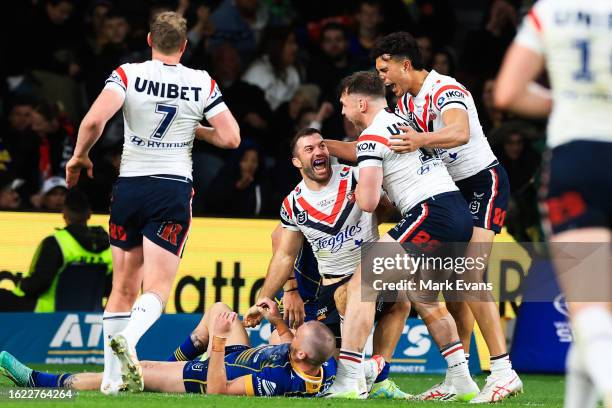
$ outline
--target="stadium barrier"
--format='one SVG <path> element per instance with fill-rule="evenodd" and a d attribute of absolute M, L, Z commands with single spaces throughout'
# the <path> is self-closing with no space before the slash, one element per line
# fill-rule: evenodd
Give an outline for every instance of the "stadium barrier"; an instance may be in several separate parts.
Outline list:
<path fill-rule="evenodd" d="M 240 313 L 244 313 L 255 300 L 263 282 L 271 255 L 271 245 L 270 234 L 277 224 L 277 220 L 262 220 L 207 218 L 194 218 L 183 259 L 173 287 L 171 296 L 165 310 L 166 314 L 201 314 L 208 307 L 218 301 L 224 302 Z M 6 212 L 0 212 L 0 288 L 11 289 L 27 270 L 37 246 L 43 238 L 64 225 L 62 214 Z M 501 284 L 496 286 L 510 295 L 519 288 L 527 276 L 531 261 L 526 252 L 517 257 L 515 252 L 514 259 L 505 259 L 504 254 L 494 250 L 489 261 L 489 276 Z M 477 328 L 475 341 L 483 370 L 488 368 L 488 353 L 482 337 Z M 500 304 L 500 312 L 506 319 L 514 318 L 520 304 L 520 298 L 515 301 Z M 415 328 L 415 323 L 406 327 L 402 340 L 408 344 L 404 350 L 419 344 L 424 348 L 424 344 L 417 334 L 413 341 L 410 336 Z M 93 215 L 89 225 L 108 225 L 108 215 Z M 508 234 L 497 235 L 496 242 L 514 242 Z M 382 224 L 380 230 L 385 231 L 393 226 L 389 224 Z M 410 355 L 404 355 L 397 358 L 416 359 Z M 0 347 L 5 347 L 5 343 L 0 341 Z"/>
<path fill-rule="evenodd" d="M 30 363 L 61 364 L 103 364 L 102 327 L 102 315 L 91 313 L 48 313 L 44 314 L 26 313 L 0 313 L 0 326 L 13 329 L 0 331 L 0 349 L 8 350 L 20 360 Z M 412 318 L 408 320 L 392 361 L 391 371 L 401 373 L 413 373 L 440 374 L 445 372 L 446 365 L 421 320 Z M 200 320 L 201 314 L 166 314 L 161 317 L 143 337 L 138 344 L 139 358 L 145 360 L 166 360 L 190 333 Z M 252 345 L 267 344 L 271 331 L 270 323 L 264 323 L 257 328 L 248 330 Z M 477 359 L 472 359 L 471 368 L 474 373 L 481 372 Z M 371 354 L 371 337 L 366 348 L 366 353 Z"/>

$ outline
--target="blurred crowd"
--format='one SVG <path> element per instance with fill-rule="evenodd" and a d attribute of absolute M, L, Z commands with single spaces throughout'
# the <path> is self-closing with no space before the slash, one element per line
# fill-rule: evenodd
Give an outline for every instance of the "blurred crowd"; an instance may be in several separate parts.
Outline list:
<path fill-rule="evenodd" d="M 355 71 L 374 68 L 368 53 L 378 37 L 397 30 L 409 31 L 417 38 L 428 69 L 455 77 L 471 91 L 478 105 L 481 123 L 499 160 L 508 171 L 513 199 L 507 220 L 509 232 L 522 240 L 539 240 L 537 190 L 543 147 L 544 123 L 521 121 L 493 108 L 491 95 L 497 70 L 530 1 L 502 0 L 465 0 L 460 3 L 449 0 L 190 0 L 166 1 L 144 0 L 31 0 L 11 3 L 7 12 L 21 41 L 3 40 L 0 67 L 0 210 L 61 211 L 66 189 L 64 178 L 65 165 L 72 153 L 80 121 L 113 69 L 124 63 L 146 61 L 151 55 L 145 39 L 150 19 L 161 11 L 176 10 L 187 18 L 189 43 L 181 63 L 192 68 L 207 70 L 218 83 L 228 105 L 240 124 L 243 142 L 236 151 L 223 151 L 196 141 L 193 151 L 195 197 L 193 214 L 247 217 L 276 217 L 282 199 L 300 179 L 289 159 L 289 140 L 298 129 L 308 126 L 319 128 L 327 139 L 355 139 L 357 131 L 341 117 L 336 88 L 341 78 Z M 94 212 L 107 212 L 113 183 L 118 176 L 123 140 L 123 120 L 120 113 L 107 126 L 102 137 L 93 150 L 94 178 L 81 180 L 79 188 L 88 195 Z M 396 105 L 391 95 L 388 103 Z"/>

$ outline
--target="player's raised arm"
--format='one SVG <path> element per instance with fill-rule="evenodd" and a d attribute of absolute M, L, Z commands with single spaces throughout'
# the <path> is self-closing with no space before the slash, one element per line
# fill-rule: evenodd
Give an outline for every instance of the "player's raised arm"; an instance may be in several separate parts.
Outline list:
<path fill-rule="evenodd" d="M 264 284 L 260 293 L 260 298 L 267 297 L 271 298 L 280 290 L 287 280 L 293 270 L 295 260 L 303 243 L 303 233 L 284 228 L 282 228 L 279 245 L 270 262 Z"/>
<path fill-rule="evenodd" d="M 536 11 L 532 9 L 526 17 L 513 43 L 507 51 L 495 83 L 494 94 L 494 103 L 497 108 L 512 111 L 523 116 L 534 117 L 546 117 L 552 112 L 552 96 L 549 90 L 533 82 L 543 70 L 545 65 L 544 58 L 542 36 L 542 27 Z"/>
<path fill-rule="evenodd" d="M 81 170 L 86 169 L 88 177 L 93 177 L 93 165 L 88 156 L 91 149 L 101 135 L 106 124 L 122 106 L 124 101 L 125 96 L 111 89 L 103 89 L 80 124 L 76 146 L 72 157 L 68 162 L 66 166 L 66 181 L 69 188 L 75 186 L 78 182 Z"/>
<path fill-rule="evenodd" d="M 357 143 L 356 141 L 352 142 L 346 142 L 330 139 L 324 139 L 325 143 L 331 155 L 345 161 L 356 163 L 357 159 L 356 149 Z"/>
<path fill-rule="evenodd" d="M 233 115 L 229 110 L 221 112 L 208 120 L 212 127 L 208 127 L 200 125 L 196 128 L 195 137 L 199 140 L 205 141 L 217 147 L 227 149 L 234 149 L 238 147 L 240 143 L 240 131 L 239 126 Z"/>

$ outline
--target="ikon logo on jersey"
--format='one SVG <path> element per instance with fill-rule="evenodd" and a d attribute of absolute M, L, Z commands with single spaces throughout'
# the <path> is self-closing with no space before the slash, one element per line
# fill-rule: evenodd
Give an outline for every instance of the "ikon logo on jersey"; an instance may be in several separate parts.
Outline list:
<path fill-rule="evenodd" d="M 376 150 L 376 143 L 374 142 L 362 142 L 364 143 L 359 143 L 357 146 L 357 150 L 360 152 L 372 152 Z"/>

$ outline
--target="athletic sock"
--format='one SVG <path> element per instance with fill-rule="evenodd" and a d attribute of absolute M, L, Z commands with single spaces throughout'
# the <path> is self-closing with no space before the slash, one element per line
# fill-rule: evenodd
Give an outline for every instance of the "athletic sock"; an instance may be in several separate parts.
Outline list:
<path fill-rule="evenodd" d="M 512 369 L 512 365 L 510 361 L 508 353 L 506 353 L 496 356 L 490 356 L 490 367 L 491 375 L 496 376 L 510 373 Z"/>
<path fill-rule="evenodd" d="M 584 360 L 575 344 L 571 344 L 566 361 L 566 376 L 565 389 L 564 408 L 593 408 L 597 407 L 599 397 L 594 385 L 590 379 L 588 374 L 584 366 Z"/>
<path fill-rule="evenodd" d="M 358 380 L 364 378 L 363 358 L 363 354 L 355 351 L 346 350 L 340 349 L 337 368 L 337 379 L 341 379 Z"/>
<path fill-rule="evenodd" d="M 30 376 L 30 387 L 55 388 L 62 388 L 65 382 L 72 374 L 69 373 L 55 374 L 46 373 L 34 370 L 33 370 Z"/>
<path fill-rule="evenodd" d="M 131 312 L 104 312 L 103 317 L 103 331 L 104 365 L 103 384 L 111 379 L 116 380 L 121 380 L 120 365 L 118 360 L 110 347 L 110 341 L 114 335 L 123 330 L 127 325 L 129 321 Z"/>
<path fill-rule="evenodd" d="M 385 362 L 385 364 L 382 370 L 377 377 L 374 382 L 375 383 L 379 383 L 386 380 L 389 376 L 390 368 L 390 364 L 389 362 Z"/>
<path fill-rule="evenodd" d="M 201 349 L 195 346 L 192 339 L 192 335 L 189 335 L 183 342 L 173 353 L 166 361 L 188 361 L 193 360 L 200 355 L 205 351 L 205 349 Z"/>
<path fill-rule="evenodd" d="M 158 319 L 161 315 L 163 308 L 162 302 L 158 296 L 152 293 L 145 293 L 139 297 L 133 306 L 130 321 L 121 333 L 126 339 L 131 346 L 135 347 L 140 339 L 147 331 Z"/>
<path fill-rule="evenodd" d="M 465 353 L 461 341 L 456 342 L 448 345 L 439 351 L 445 359 L 448 365 L 448 376 L 455 377 L 469 376 L 469 370 L 467 366 L 467 362 L 465 357 Z"/>
<path fill-rule="evenodd" d="M 590 307 L 574 315 L 573 326 L 576 338 L 575 343 L 584 362 L 584 368 L 588 373 L 591 380 L 595 385 L 598 391 L 605 396 L 612 394 L 612 364 L 610 364 L 610 358 L 612 354 L 612 314 L 604 307 Z"/>

